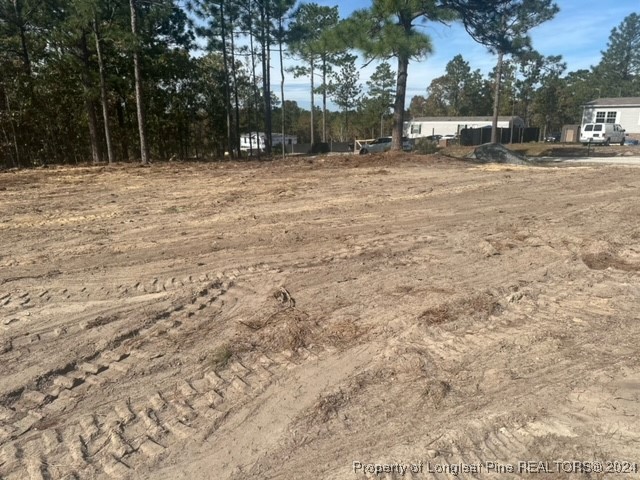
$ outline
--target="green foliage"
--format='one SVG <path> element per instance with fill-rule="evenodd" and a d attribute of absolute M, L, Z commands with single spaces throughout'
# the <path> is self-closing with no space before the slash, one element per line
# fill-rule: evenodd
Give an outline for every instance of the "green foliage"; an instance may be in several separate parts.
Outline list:
<path fill-rule="evenodd" d="M 414 148 L 414 152 L 421 154 L 432 154 L 438 152 L 438 147 L 437 143 L 431 140 L 424 138 L 420 138 L 415 141 Z"/>
<path fill-rule="evenodd" d="M 640 96 L 640 14 L 632 13 L 625 18 L 619 26 L 614 28 L 610 35 L 606 50 L 602 52 L 602 60 L 594 69 L 594 79 L 597 83 L 603 97 L 630 96 Z"/>
<path fill-rule="evenodd" d="M 341 27 L 342 38 L 355 48 L 363 52 L 366 59 L 389 59 L 394 57 L 418 60 L 423 58 L 432 51 L 432 44 L 430 38 L 416 29 L 426 11 L 424 3 L 416 0 L 408 2 L 401 0 L 374 0 L 372 7 L 366 10 L 357 10 Z"/>
<path fill-rule="evenodd" d="M 472 36 L 492 50 L 506 55 L 501 68 L 500 88 L 505 99 L 498 113 L 520 115 L 529 124 L 556 130 L 566 123 L 580 123 L 583 104 L 598 97 L 640 96 L 640 15 L 632 12 L 613 31 L 595 68 L 565 73 L 566 66 L 559 56 L 544 56 L 530 48 L 529 29 L 553 16 L 558 7 L 550 0 L 372 0 L 370 8 L 357 11 L 338 26 L 338 8 L 302 3 L 290 18 L 293 0 L 197 0 L 198 29 L 191 24 L 196 11 L 183 9 L 177 0 L 138 1 L 139 35 L 131 35 L 129 4 L 112 0 L 0 0 L 0 165 L 25 166 L 49 163 L 75 163 L 103 157 L 106 147 L 95 36 L 102 52 L 107 113 L 116 160 L 134 160 L 139 149 L 132 63 L 132 52 L 137 51 L 141 60 L 149 142 L 152 158 L 206 158 L 225 155 L 231 136 L 246 131 L 268 131 L 272 111 L 275 125 L 285 124 L 287 132 L 298 136 L 300 142 L 311 142 L 311 132 L 326 128 L 329 141 L 382 136 L 394 128 L 394 140 L 401 136 L 409 61 L 425 58 L 433 48 L 430 38 L 422 32 L 428 21 L 462 21 Z M 426 94 L 413 97 L 410 107 L 412 116 L 455 115 L 487 115 L 491 109 L 493 76 L 485 78 L 458 54 L 427 88 Z M 323 96 L 322 108 L 302 109 L 294 102 L 273 97 L 269 51 L 282 39 L 298 61 L 297 74 L 314 77 L 313 94 Z M 361 51 L 367 61 L 381 62 L 366 84 L 366 95 L 362 97 L 355 60 L 346 47 Z M 324 104 L 330 96 L 341 111 L 328 113 Z M 193 56 L 195 33 L 201 34 L 200 50 Z"/>
<path fill-rule="evenodd" d="M 459 14 L 466 30 L 474 40 L 486 46 L 494 53 L 512 54 L 516 55 L 528 51 L 531 42 L 528 32 L 532 28 L 553 18 L 560 8 L 551 0 L 514 0 L 510 1 L 496 0 L 483 1 L 475 0 L 451 0 L 451 5 Z"/>
<path fill-rule="evenodd" d="M 363 99 L 363 110 L 368 112 L 376 129 L 380 121 L 383 125 L 381 130 L 384 130 L 384 125 L 388 119 L 390 110 L 393 108 L 394 94 L 396 86 L 396 76 L 388 62 L 382 62 L 376 68 L 374 72 L 366 83 L 368 90 L 367 96 Z M 384 132 L 380 131 L 380 136 L 384 136 Z"/>
<path fill-rule="evenodd" d="M 382 59 L 397 58 L 398 64 L 396 88 L 394 106 L 393 149 L 398 150 L 402 149 L 402 136 L 408 68 L 409 60 L 423 58 L 432 51 L 431 39 L 416 28 L 427 20 L 445 20 L 452 18 L 449 10 L 436 7 L 438 2 L 418 0 L 374 0 L 370 8 L 355 11 L 350 18 L 343 22 L 337 31 L 345 43 L 361 51 L 367 59 Z"/>
<path fill-rule="evenodd" d="M 427 116 L 429 111 L 427 103 L 427 99 L 421 95 L 416 95 L 412 98 L 409 109 L 410 117 L 413 118 Z"/>
<path fill-rule="evenodd" d="M 344 111 L 354 108 L 359 102 L 359 98 L 362 88 L 359 82 L 359 73 L 355 65 L 356 56 L 348 54 L 343 57 L 340 70 L 332 75 L 331 82 L 329 86 L 329 93 L 335 104 L 339 106 Z"/>
<path fill-rule="evenodd" d="M 531 48 L 531 40 L 527 33 L 530 29 L 552 18 L 559 10 L 557 5 L 551 0 L 518 0 L 514 1 L 485 2 L 486 6 L 466 12 L 461 12 L 464 26 L 472 38 L 485 46 L 498 57 L 494 76 L 493 123 L 491 142 L 497 142 L 497 122 L 500 111 L 500 98 L 504 56 L 509 54 L 518 57 L 526 54 Z M 469 3 L 475 3 L 477 0 L 469 0 Z"/>
<path fill-rule="evenodd" d="M 333 66 L 339 65 L 345 50 L 333 30 L 339 19 L 338 7 L 327 7 L 312 3 L 308 4 L 302 3 L 293 14 L 287 37 L 291 55 L 307 63 L 293 68 L 293 72 L 296 77 L 309 75 L 310 81 L 311 109 L 314 110 L 314 96 L 317 92 L 322 95 L 323 114 L 323 142 L 326 131 L 326 103 L 330 88 L 329 78 L 332 74 Z M 318 86 L 314 78 L 316 69 L 320 71 L 321 79 Z M 310 126 L 310 136 L 313 142 L 315 123 Z"/>
<path fill-rule="evenodd" d="M 479 70 L 472 71 L 469 65 L 461 55 L 457 55 L 447 64 L 445 75 L 434 79 L 427 89 L 428 96 L 421 107 L 416 104 L 413 108 L 423 110 L 422 115 L 434 116 L 439 115 L 458 116 L 481 115 L 489 115 L 491 107 L 489 83 L 482 76 Z"/>
<path fill-rule="evenodd" d="M 344 115 L 345 129 L 348 133 L 348 112 L 359 104 L 362 88 L 359 82 L 359 74 L 355 65 L 356 55 L 345 54 L 340 62 L 341 66 L 340 71 L 333 75 L 328 91 L 335 104 L 341 108 Z"/>

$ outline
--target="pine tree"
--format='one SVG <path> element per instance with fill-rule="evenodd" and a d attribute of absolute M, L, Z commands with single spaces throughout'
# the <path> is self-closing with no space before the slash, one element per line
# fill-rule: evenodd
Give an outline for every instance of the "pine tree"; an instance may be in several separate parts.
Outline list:
<path fill-rule="evenodd" d="M 315 142 L 314 126 L 315 94 L 319 89 L 323 99 L 323 141 L 326 141 L 326 112 L 327 80 L 331 64 L 335 62 L 335 45 L 332 36 L 326 32 L 338 23 L 338 7 L 325 7 L 314 3 L 300 5 L 293 14 L 293 20 L 289 27 L 289 47 L 294 56 L 302 60 L 307 65 L 294 68 L 294 76 L 309 76 L 310 80 L 311 116 L 311 143 Z M 320 70 L 322 81 L 319 87 L 315 86 L 315 78 L 316 69 Z"/>
<path fill-rule="evenodd" d="M 138 40 L 138 16 L 136 0 L 129 0 L 130 12 L 131 33 L 136 42 L 133 48 L 133 60 L 135 84 L 135 94 L 139 136 L 141 156 L 141 162 L 144 166 L 149 163 L 149 150 L 147 145 L 146 126 L 146 120 L 144 106 L 142 79 L 141 63 L 139 50 L 140 46 Z"/>
<path fill-rule="evenodd" d="M 328 91 L 335 104 L 341 108 L 344 118 L 344 132 L 348 135 L 348 117 L 349 111 L 358 105 L 362 87 L 359 83 L 359 73 L 356 68 L 355 63 L 357 56 L 346 53 L 340 61 L 341 66 L 339 72 L 332 75 L 332 79 L 328 89 Z"/>
<path fill-rule="evenodd" d="M 624 19 L 622 23 L 611 31 L 606 50 L 602 52 L 602 60 L 594 69 L 595 77 L 598 81 L 602 96 L 640 96 L 640 14 L 632 13 Z"/>
<path fill-rule="evenodd" d="M 508 0 L 374 0 L 370 8 L 355 11 L 350 18 L 342 24 L 341 33 L 343 40 L 362 52 L 367 59 L 397 59 L 397 76 L 394 106 L 394 122 L 392 136 L 392 149 L 399 151 L 402 147 L 402 140 L 408 67 L 410 61 L 426 57 L 433 50 L 430 38 L 417 28 L 428 21 L 446 22 L 461 19 L 467 27 L 476 26 L 478 19 L 491 17 Z"/>
<path fill-rule="evenodd" d="M 552 18 L 558 11 L 557 5 L 551 0 L 519 0 L 498 2 L 494 5 L 488 5 L 489 8 L 467 8 L 471 7 L 480 7 L 486 3 L 479 0 L 451 0 L 460 13 L 464 26 L 473 39 L 487 47 L 490 52 L 497 55 L 497 64 L 495 70 L 493 117 L 491 143 L 497 143 L 497 123 L 500 106 L 500 90 L 504 56 L 510 54 L 518 55 L 527 51 L 530 47 L 531 42 L 528 31 L 534 27 Z"/>
<path fill-rule="evenodd" d="M 376 118 L 380 118 L 380 137 L 384 136 L 384 121 L 393 105 L 395 81 L 395 74 L 388 62 L 383 62 L 377 66 L 374 72 L 366 83 L 368 90 L 368 98 L 375 110 Z"/>
<path fill-rule="evenodd" d="M 397 71 L 392 138 L 392 149 L 399 151 L 402 147 L 402 139 L 408 67 L 410 60 L 423 58 L 432 51 L 432 44 L 429 37 L 417 30 L 417 23 L 421 23 L 428 18 L 439 19 L 451 14 L 448 10 L 438 11 L 434 1 L 425 2 L 420 0 L 375 0 L 370 8 L 355 11 L 350 18 L 341 24 L 340 34 L 346 42 L 362 52 L 367 60 L 397 58 Z"/>
<path fill-rule="evenodd" d="M 433 80 L 427 89 L 428 95 L 425 106 L 432 115 L 462 116 L 467 115 L 483 115 L 487 114 L 485 101 L 487 97 L 485 93 L 486 85 L 479 70 L 472 71 L 467 61 L 459 54 L 446 64 L 444 75 Z"/>

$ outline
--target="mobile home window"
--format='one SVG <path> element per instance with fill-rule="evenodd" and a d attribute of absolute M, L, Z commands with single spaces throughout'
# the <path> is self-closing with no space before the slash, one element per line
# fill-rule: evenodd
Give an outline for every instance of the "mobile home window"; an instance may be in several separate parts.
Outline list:
<path fill-rule="evenodd" d="M 596 112 L 596 123 L 605 123 L 605 112 Z"/>
<path fill-rule="evenodd" d="M 414 134 L 420 134 L 421 132 L 421 124 L 413 124 L 411 127 L 411 133 Z"/>
<path fill-rule="evenodd" d="M 617 112 L 613 111 L 614 112 L 607 112 L 607 114 L 606 123 L 610 123 L 615 124 L 616 122 L 616 120 Z"/>

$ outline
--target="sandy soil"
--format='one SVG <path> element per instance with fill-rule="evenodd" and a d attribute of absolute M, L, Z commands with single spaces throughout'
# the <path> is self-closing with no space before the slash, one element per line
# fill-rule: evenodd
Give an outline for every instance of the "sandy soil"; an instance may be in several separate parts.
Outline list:
<path fill-rule="evenodd" d="M 596 472 L 600 468 L 631 473 L 640 459 L 640 346 L 640 168 L 618 166 L 544 167 L 475 166 L 442 157 L 386 156 L 332 157 L 257 163 L 198 164 L 48 169 L 0 173 L 0 479 L 127 478 L 154 479 L 542 478 L 621 478 Z M 396 471 L 377 476 L 370 464 Z"/>

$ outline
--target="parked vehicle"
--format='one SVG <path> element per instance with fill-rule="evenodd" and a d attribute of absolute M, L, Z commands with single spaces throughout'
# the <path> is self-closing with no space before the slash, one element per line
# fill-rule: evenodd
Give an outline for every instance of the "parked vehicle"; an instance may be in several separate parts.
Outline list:
<path fill-rule="evenodd" d="M 359 153 L 362 154 L 375 153 L 387 151 L 391 150 L 392 137 L 381 137 L 368 144 L 364 145 L 361 149 Z M 405 151 L 409 151 L 413 150 L 413 143 L 407 138 L 403 136 L 403 142 L 402 149 Z"/>
<path fill-rule="evenodd" d="M 559 133 L 550 133 L 552 134 L 548 134 L 545 138 L 545 142 L 559 142 L 561 137 L 561 134 Z"/>
<path fill-rule="evenodd" d="M 640 144 L 640 141 L 627 135 L 625 138 L 624 145 L 632 146 L 636 146 Z"/>
<path fill-rule="evenodd" d="M 609 145 L 610 143 L 624 145 L 625 139 L 624 129 L 619 124 L 603 123 L 590 123 L 583 125 L 580 135 L 580 142 L 584 145 L 591 144 L 596 144 Z"/>

